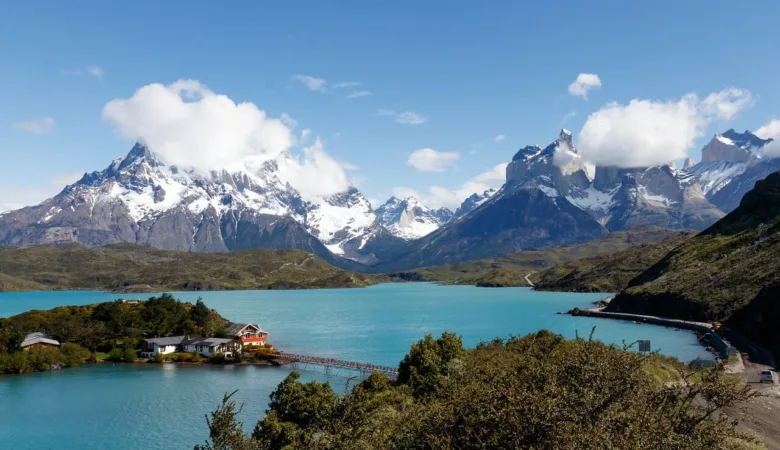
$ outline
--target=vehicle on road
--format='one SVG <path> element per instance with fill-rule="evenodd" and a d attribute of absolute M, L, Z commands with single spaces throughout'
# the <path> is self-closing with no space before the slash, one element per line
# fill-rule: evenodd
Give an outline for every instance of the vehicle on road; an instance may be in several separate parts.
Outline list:
<path fill-rule="evenodd" d="M 774 377 L 775 375 L 773 371 L 769 370 L 765 370 L 760 372 L 760 382 L 763 383 L 765 382 L 774 383 L 775 379 Z"/>

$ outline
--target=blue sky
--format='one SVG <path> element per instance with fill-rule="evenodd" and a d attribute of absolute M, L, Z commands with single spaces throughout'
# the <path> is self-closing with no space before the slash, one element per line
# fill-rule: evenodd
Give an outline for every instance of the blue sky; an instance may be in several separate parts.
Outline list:
<path fill-rule="evenodd" d="M 647 2 L 495 2 L 330 1 L 248 2 L 136 2 L 58 1 L 3 2 L 0 13 L 0 206 L 43 200 L 80 172 L 104 169 L 114 157 L 126 154 L 133 143 L 119 136 L 114 125 L 101 118 L 101 110 L 110 100 L 131 97 L 136 90 L 151 83 L 169 84 L 181 79 L 193 79 L 236 102 L 252 102 L 273 118 L 285 113 L 323 140 L 324 150 L 334 159 L 360 168 L 347 172 L 369 199 L 385 199 L 395 192 L 416 191 L 432 199 L 431 185 L 461 193 L 463 184 L 509 159 L 520 146 L 551 143 L 562 126 L 574 130 L 576 143 L 588 116 L 613 101 L 623 106 L 635 98 L 674 103 L 690 92 L 701 98 L 734 86 L 750 94 L 735 114 L 707 116 L 689 152 L 697 160 L 700 148 L 715 131 L 757 129 L 780 115 L 780 64 L 775 54 L 780 38 L 769 18 L 780 17 L 780 1 Z M 568 87 L 580 73 L 597 74 L 602 86 L 587 91 L 587 98 L 569 94 Z M 412 152 L 433 148 L 438 159 L 423 172 L 408 163 Z M 300 74 L 325 81 L 322 90 L 311 89 L 294 76 Z M 398 123 L 403 112 L 415 113 L 422 123 Z M 378 115 L 379 110 L 393 110 L 395 115 Z M 364 90 L 371 95 L 346 98 Z M 361 84 L 338 88 L 347 81 Z"/>

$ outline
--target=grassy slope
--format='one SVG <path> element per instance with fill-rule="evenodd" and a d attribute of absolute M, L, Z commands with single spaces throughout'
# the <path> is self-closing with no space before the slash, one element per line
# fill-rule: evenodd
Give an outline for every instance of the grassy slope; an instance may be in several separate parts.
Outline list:
<path fill-rule="evenodd" d="M 740 207 L 708 229 L 675 249 L 632 281 L 629 288 L 619 294 L 610 306 L 611 310 L 643 313 L 697 320 L 715 320 L 726 322 L 757 340 L 773 348 L 776 354 L 780 353 L 780 171 L 757 184 L 756 188 L 744 197 Z"/>
<path fill-rule="evenodd" d="M 343 271 L 303 251 L 262 249 L 226 254 L 205 254 L 169 251 L 128 244 L 89 248 L 80 245 L 17 247 L 0 247 L 0 279 L 6 290 L 67 289 L 184 290 L 317 288 L 326 287 L 360 287 L 373 284 L 380 278 Z"/>
<path fill-rule="evenodd" d="M 646 227 L 611 233 L 602 239 L 578 245 L 553 247 L 521 252 L 501 257 L 419 269 L 391 274 L 392 277 L 422 281 L 433 281 L 449 284 L 462 284 L 496 286 L 528 286 L 524 278 L 527 274 L 546 269 L 565 262 L 623 250 L 633 246 L 658 243 L 669 237 L 679 236 L 688 232 L 655 227 Z"/>
<path fill-rule="evenodd" d="M 671 236 L 659 243 L 638 245 L 627 249 L 562 263 L 533 275 L 531 279 L 535 284 L 537 290 L 582 292 L 617 292 L 627 287 L 630 281 L 649 267 L 656 263 L 670 251 L 695 235 L 695 232 L 682 232 Z"/>

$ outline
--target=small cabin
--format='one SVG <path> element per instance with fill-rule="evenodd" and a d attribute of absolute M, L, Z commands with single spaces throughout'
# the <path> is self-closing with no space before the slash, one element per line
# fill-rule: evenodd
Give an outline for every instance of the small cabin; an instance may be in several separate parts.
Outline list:
<path fill-rule="evenodd" d="M 28 351 L 32 349 L 41 348 L 56 348 L 60 347 L 60 343 L 47 334 L 42 332 L 37 332 L 26 335 L 21 345 L 21 349 L 24 351 Z"/>

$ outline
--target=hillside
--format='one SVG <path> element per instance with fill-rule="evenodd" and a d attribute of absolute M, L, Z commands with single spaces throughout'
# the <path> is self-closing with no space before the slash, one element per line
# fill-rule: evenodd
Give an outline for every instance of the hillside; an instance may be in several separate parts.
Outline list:
<path fill-rule="evenodd" d="M 553 291 L 586 292 L 617 292 L 627 287 L 630 281 L 649 267 L 656 263 L 670 251 L 695 235 L 695 232 L 671 233 L 669 237 L 658 243 L 644 244 L 633 246 L 624 250 L 584 258 L 562 263 L 550 268 L 534 274 L 530 277 L 534 283 L 536 290 Z"/>
<path fill-rule="evenodd" d="M 0 247 L 0 290 L 12 291 L 17 290 L 99 289 L 133 291 L 272 289 L 360 287 L 376 283 L 377 278 L 343 271 L 308 253 L 297 250 L 274 250 L 270 249 L 250 250 L 233 253 L 193 253 L 163 250 L 130 244 L 121 244 L 89 248 L 75 243 L 61 246 Z"/>
<path fill-rule="evenodd" d="M 496 258 L 464 262 L 389 274 L 392 278 L 419 281 L 432 281 L 448 284 L 465 284 L 489 286 L 528 286 L 524 277 L 530 273 L 547 269 L 564 262 L 621 251 L 634 246 L 656 244 L 668 238 L 678 238 L 682 236 L 688 236 L 690 232 L 682 230 L 673 230 L 657 227 L 642 227 L 612 233 L 601 239 L 577 245 L 552 247 L 516 253 Z"/>
<path fill-rule="evenodd" d="M 675 249 L 632 281 L 627 289 L 619 294 L 609 307 L 611 311 L 633 312 L 687 319 L 725 322 L 771 348 L 776 354 L 780 354 L 780 252 L 780 172 L 776 172 L 758 183 L 753 190 L 746 194 L 738 208 L 711 227 Z"/>

